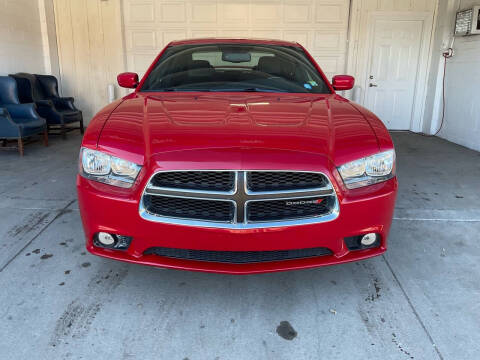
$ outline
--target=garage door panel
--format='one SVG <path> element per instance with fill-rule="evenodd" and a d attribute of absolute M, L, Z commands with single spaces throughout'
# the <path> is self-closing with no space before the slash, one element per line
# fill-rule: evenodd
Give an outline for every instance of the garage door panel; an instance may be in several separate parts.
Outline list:
<path fill-rule="evenodd" d="M 154 23 L 155 19 L 155 12 L 154 3 L 151 1 L 125 0 L 124 12 L 126 24 L 131 25 L 149 23 Z"/>
<path fill-rule="evenodd" d="M 340 52 L 345 51 L 346 33 L 340 30 L 334 31 L 318 30 L 320 31 L 315 31 L 314 36 L 314 41 L 312 51 L 326 50 L 331 51 L 335 51 Z"/>
<path fill-rule="evenodd" d="M 174 40 L 182 39 L 187 37 L 187 33 L 186 30 L 182 30 L 178 29 L 180 30 L 169 30 L 163 31 L 159 30 L 157 31 L 163 35 L 163 43 L 160 45 L 158 50 L 160 50 L 170 42 Z"/>
<path fill-rule="evenodd" d="M 216 2 L 208 2 L 196 1 L 189 4 L 189 8 L 190 14 L 189 18 L 192 23 L 196 23 L 217 24 L 217 6 Z"/>
<path fill-rule="evenodd" d="M 260 30 L 252 30 L 250 35 L 254 38 L 270 38 L 277 39 L 282 38 L 282 33 L 284 33 L 280 30 L 275 30 L 267 29 L 263 30 L 259 29 Z"/>
<path fill-rule="evenodd" d="M 299 42 L 309 50 L 328 74 L 333 73 L 344 72 L 348 21 L 349 0 L 182 0 L 124 0 L 124 32 L 127 55 L 128 70 L 137 72 L 142 75 L 161 48 L 173 40 L 188 38 L 215 37 L 240 37 L 273 38 Z"/>
<path fill-rule="evenodd" d="M 219 30 L 219 36 L 227 38 L 241 38 L 250 36 L 250 33 L 244 29 L 235 29 L 231 30 L 229 29 Z"/>
<path fill-rule="evenodd" d="M 346 24 L 348 21 L 348 12 L 349 4 L 348 0 L 337 1 L 333 0 L 331 1 L 318 1 L 316 4 L 315 17 L 315 21 L 321 23 L 331 23 Z"/>
<path fill-rule="evenodd" d="M 268 1 L 270 2 L 254 1 L 251 6 L 251 14 L 252 24 L 255 26 L 267 24 L 277 24 L 282 23 L 282 18 L 283 12 L 282 5 L 280 1 Z"/>
<path fill-rule="evenodd" d="M 301 30 L 297 31 L 284 31 L 283 35 L 283 39 L 289 41 L 293 41 L 298 42 L 304 46 L 310 48 L 311 48 L 309 31 Z"/>
<path fill-rule="evenodd" d="M 284 7 L 284 21 L 287 23 L 311 23 L 312 21 L 313 5 L 313 1 L 286 1 Z"/>
<path fill-rule="evenodd" d="M 162 1 L 156 1 L 156 17 L 157 23 L 163 24 L 166 23 L 183 23 L 187 20 L 186 9 L 186 4 L 183 2 L 168 2 L 166 3 Z"/>
<path fill-rule="evenodd" d="M 324 54 L 318 53 L 312 53 L 312 55 L 316 61 L 321 67 L 325 74 L 330 80 L 334 75 L 343 73 L 345 68 L 345 60 L 343 56 L 329 56 Z"/>
<path fill-rule="evenodd" d="M 146 71 L 157 54 L 156 52 L 150 52 L 152 53 L 137 54 L 139 53 L 135 54 L 127 55 L 127 67 L 130 69 L 142 69 L 142 74 Z"/>
<path fill-rule="evenodd" d="M 206 30 L 196 29 L 192 29 L 189 37 L 194 38 L 200 38 L 217 37 L 218 35 L 216 30 Z"/>
<path fill-rule="evenodd" d="M 156 31 L 152 30 L 127 30 L 125 33 L 127 51 L 132 51 L 146 49 L 154 50 L 158 48 L 157 38 Z"/>

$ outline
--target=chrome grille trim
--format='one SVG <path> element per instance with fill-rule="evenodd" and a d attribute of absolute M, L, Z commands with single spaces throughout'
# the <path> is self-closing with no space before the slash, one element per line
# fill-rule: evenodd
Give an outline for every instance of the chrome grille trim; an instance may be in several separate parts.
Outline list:
<path fill-rule="evenodd" d="M 149 221 L 169 224 L 202 227 L 232 229 L 251 229 L 305 225 L 331 221 L 337 218 L 339 214 L 339 204 L 337 196 L 329 178 L 323 172 L 282 170 L 230 170 L 172 170 L 172 172 L 185 171 L 204 171 L 235 172 L 235 188 L 233 192 L 211 191 L 158 187 L 151 184 L 152 179 L 158 172 L 152 174 L 142 194 L 139 207 L 140 216 L 144 219 Z M 149 212 L 144 205 L 144 194 L 170 197 L 205 200 L 226 201 L 233 202 L 235 213 L 234 222 L 222 222 L 190 219 L 162 216 Z M 248 204 L 254 201 L 281 200 L 292 200 L 306 198 L 318 198 L 321 197 L 334 197 L 334 205 L 329 213 L 317 216 L 285 220 L 278 220 L 266 222 L 258 222 L 248 221 L 246 213 Z M 274 172 L 317 173 L 323 175 L 328 182 L 327 186 L 302 190 L 288 190 L 253 192 L 247 189 L 247 172 Z"/>

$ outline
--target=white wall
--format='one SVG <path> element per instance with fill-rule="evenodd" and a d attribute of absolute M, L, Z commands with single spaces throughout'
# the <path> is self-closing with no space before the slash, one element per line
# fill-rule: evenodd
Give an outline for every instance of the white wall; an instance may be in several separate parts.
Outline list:
<path fill-rule="evenodd" d="M 37 0 L 0 0 L 0 75 L 7 75 L 10 73 L 22 72 L 43 73 L 45 70 L 40 15 Z"/>
<path fill-rule="evenodd" d="M 82 110 L 87 125 L 95 113 L 108 104 L 107 88 L 109 84 L 116 84 L 116 75 L 125 70 L 121 10 L 121 0 L 53 0 L 56 27 L 60 72 L 60 79 L 63 96 L 73 96 L 77 107 Z M 124 95 L 117 85 L 117 97 Z"/>
<path fill-rule="evenodd" d="M 438 136 L 473 149 L 480 151 L 480 97 L 479 93 L 480 77 L 480 34 L 466 37 L 455 37 L 454 48 L 455 55 L 447 61 L 445 96 L 445 114 L 444 125 Z M 437 69 L 436 84 L 436 94 L 430 93 L 429 101 L 433 104 L 432 118 L 430 129 L 434 133 L 439 127 L 441 122 L 442 106 L 442 98 L 441 94 L 443 73 L 443 59 L 441 55 L 443 48 L 448 47 L 452 39 L 456 11 L 480 4 L 480 0 L 450 0 L 441 2 L 439 8 L 439 19 L 436 30 L 438 37 L 436 51 L 437 64 L 431 67 Z"/>
<path fill-rule="evenodd" d="M 53 0 L 38 0 L 39 11 L 41 27 L 44 62 L 45 66 L 45 73 L 55 75 L 59 80 L 60 74 L 57 41 L 54 7 Z"/>

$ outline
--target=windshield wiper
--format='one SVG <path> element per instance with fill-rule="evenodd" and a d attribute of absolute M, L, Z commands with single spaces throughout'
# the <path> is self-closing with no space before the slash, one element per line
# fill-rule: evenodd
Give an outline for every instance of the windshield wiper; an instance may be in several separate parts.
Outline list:
<path fill-rule="evenodd" d="M 286 92 L 288 91 L 277 89 L 273 89 L 254 87 L 249 87 L 247 88 L 217 88 L 211 89 L 211 91 L 222 92 L 272 92 Z"/>
<path fill-rule="evenodd" d="M 200 89 L 178 88 L 174 87 L 176 88 L 163 88 L 152 90 L 150 91 L 168 92 L 196 92 L 194 91 L 203 92 L 208 92 L 212 90 L 208 89 Z"/>

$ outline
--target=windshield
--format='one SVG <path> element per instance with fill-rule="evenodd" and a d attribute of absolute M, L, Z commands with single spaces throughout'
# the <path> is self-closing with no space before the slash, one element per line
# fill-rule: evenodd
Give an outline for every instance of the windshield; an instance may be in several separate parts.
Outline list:
<path fill-rule="evenodd" d="M 207 91 L 230 92 L 244 91 L 261 92 L 312 93 L 331 93 L 325 82 L 314 66 L 308 59 L 303 50 L 299 48 L 286 46 L 242 44 L 215 44 L 199 45 L 195 44 L 168 47 L 146 79 L 140 91 Z"/>

